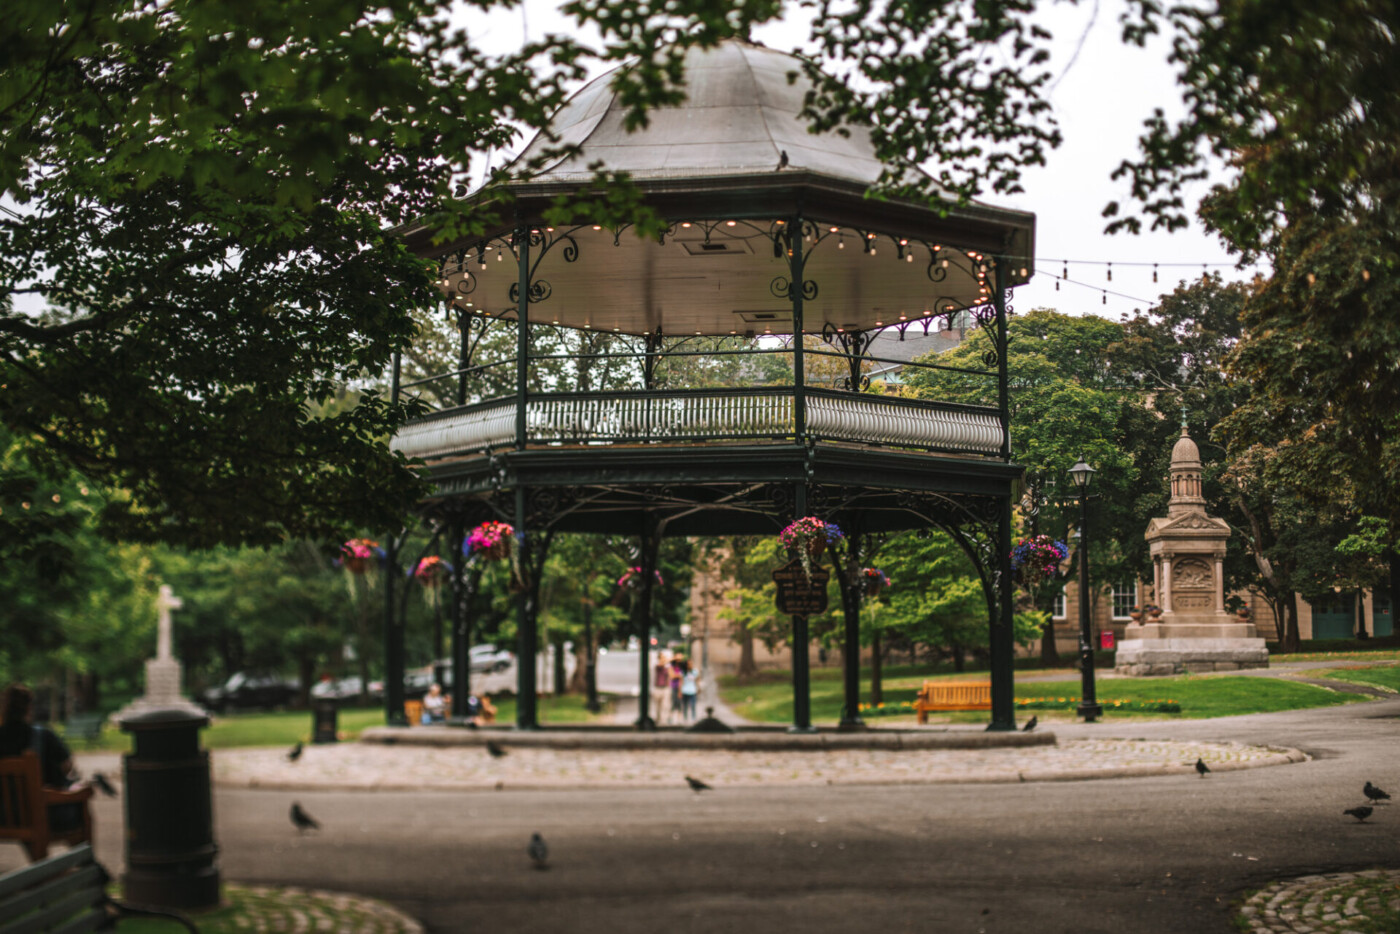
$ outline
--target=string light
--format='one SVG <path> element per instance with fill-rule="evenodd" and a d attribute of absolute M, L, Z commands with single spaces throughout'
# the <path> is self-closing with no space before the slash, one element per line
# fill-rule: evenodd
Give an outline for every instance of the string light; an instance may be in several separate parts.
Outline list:
<path fill-rule="evenodd" d="M 1112 281 L 1112 263 L 1110 262 L 1106 264 L 1107 266 L 1107 271 L 1106 275 L 1107 277 L 1107 281 Z"/>
<path fill-rule="evenodd" d="M 1158 281 L 1158 264 L 1154 263 L 1153 266 L 1152 281 L 1157 284 Z"/>

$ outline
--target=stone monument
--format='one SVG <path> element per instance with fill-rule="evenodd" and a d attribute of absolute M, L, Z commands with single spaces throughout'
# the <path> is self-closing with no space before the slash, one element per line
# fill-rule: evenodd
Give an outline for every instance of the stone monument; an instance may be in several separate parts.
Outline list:
<path fill-rule="evenodd" d="M 1207 515 L 1201 481 L 1202 467 L 1198 448 L 1184 425 L 1171 455 L 1168 517 L 1151 519 L 1145 534 L 1154 566 L 1154 591 L 1160 600 L 1160 614 L 1152 613 L 1128 625 L 1117 648 L 1115 671 L 1128 676 L 1159 675 L 1269 667 L 1265 640 L 1257 636 L 1253 623 L 1230 614 L 1225 608 L 1223 562 L 1231 530 L 1224 520 Z"/>
<path fill-rule="evenodd" d="M 113 716 L 118 721 L 153 710 L 180 710 L 203 717 L 207 715 L 202 708 L 183 697 L 181 691 L 182 665 L 173 657 L 171 611 L 182 607 L 183 602 L 174 595 L 170 585 L 161 585 L 155 603 L 158 616 L 157 656 L 146 662 L 145 693 Z"/>

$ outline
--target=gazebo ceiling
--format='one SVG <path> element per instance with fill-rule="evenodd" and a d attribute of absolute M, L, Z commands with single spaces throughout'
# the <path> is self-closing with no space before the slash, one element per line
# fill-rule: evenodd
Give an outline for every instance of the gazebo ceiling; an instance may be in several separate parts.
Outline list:
<path fill-rule="evenodd" d="M 583 150 L 510 185 L 517 217 L 482 238 L 435 247 L 425 228 L 406 232 L 415 250 L 442 260 L 444 292 L 461 308 L 484 315 L 514 317 L 519 271 L 510 235 L 518 224 L 537 232 L 531 247 L 531 321 L 628 333 L 704 334 L 791 333 L 791 306 L 785 292 L 790 269 L 784 232 L 793 217 L 803 217 L 807 288 L 803 330 L 866 330 L 987 302 L 990 257 L 1001 256 L 1008 286 L 1026 282 L 1034 249 L 1034 215 L 977 204 L 943 213 L 926 205 L 866 198 L 881 171 L 866 128 L 849 127 L 850 135 L 811 134 L 799 114 L 809 85 L 796 58 L 743 40 L 728 40 L 709 50 L 691 49 L 685 57 L 687 101 L 650 113 L 650 126 L 628 133 L 608 73 L 581 89 L 553 118 L 553 131 Z M 598 160 L 609 170 L 626 172 L 673 227 L 660 241 L 596 227 L 547 228 L 541 217 L 555 196 L 590 183 Z M 551 144 L 537 137 L 515 162 L 524 166 Z"/>

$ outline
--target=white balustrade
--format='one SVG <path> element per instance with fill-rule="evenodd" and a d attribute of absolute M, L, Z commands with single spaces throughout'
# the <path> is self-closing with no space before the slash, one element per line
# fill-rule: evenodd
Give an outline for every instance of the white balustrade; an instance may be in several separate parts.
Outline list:
<path fill-rule="evenodd" d="M 687 393 L 674 395 L 636 394 L 596 397 L 534 397 L 527 403 L 526 428 L 530 443 L 577 444 L 677 440 L 766 439 L 792 437 L 795 430 L 792 394 Z M 812 436 L 823 439 L 896 445 L 959 452 L 995 454 L 1001 450 L 1001 427 L 995 413 L 902 404 L 867 395 L 807 395 L 807 429 Z M 489 406 L 440 413 L 404 427 L 394 438 L 393 447 L 410 457 L 433 459 L 513 444 L 515 437 L 515 403 L 507 398 Z"/>

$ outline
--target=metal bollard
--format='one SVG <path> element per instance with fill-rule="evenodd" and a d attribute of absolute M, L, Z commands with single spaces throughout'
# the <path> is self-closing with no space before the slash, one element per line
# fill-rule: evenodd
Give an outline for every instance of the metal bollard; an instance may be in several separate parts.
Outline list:
<path fill-rule="evenodd" d="M 208 718 L 180 709 L 157 709 L 119 721 L 122 730 L 133 734 L 135 751 L 124 756 L 127 870 L 123 876 L 124 896 L 130 903 L 187 910 L 215 906 L 220 903 L 220 874 L 216 861 L 218 848 L 214 840 L 209 752 L 199 749 L 198 731 L 209 724 Z"/>
<path fill-rule="evenodd" d="M 313 702 L 313 725 L 312 742 L 316 744 L 333 743 L 338 741 L 337 733 L 338 729 L 338 702 L 333 699 L 318 699 Z"/>

